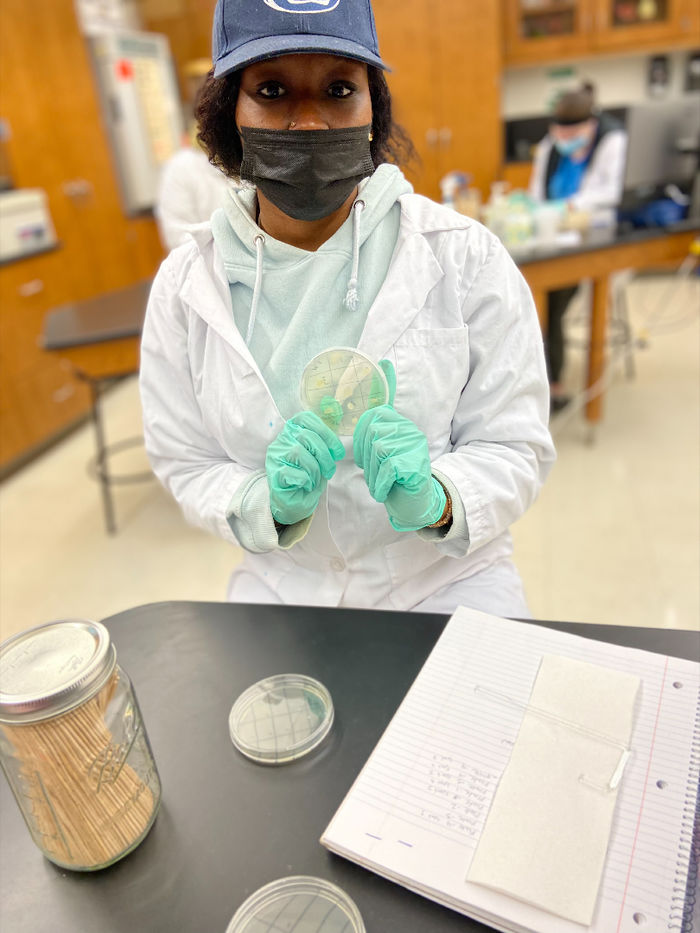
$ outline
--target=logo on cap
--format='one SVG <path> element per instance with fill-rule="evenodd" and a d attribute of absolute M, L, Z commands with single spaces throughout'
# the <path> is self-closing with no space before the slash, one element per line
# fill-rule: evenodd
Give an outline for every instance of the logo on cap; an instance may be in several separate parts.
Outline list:
<path fill-rule="evenodd" d="M 310 14 L 330 12 L 339 6 L 341 0 L 264 0 L 265 4 L 275 10 L 283 13 L 304 14 Z"/>

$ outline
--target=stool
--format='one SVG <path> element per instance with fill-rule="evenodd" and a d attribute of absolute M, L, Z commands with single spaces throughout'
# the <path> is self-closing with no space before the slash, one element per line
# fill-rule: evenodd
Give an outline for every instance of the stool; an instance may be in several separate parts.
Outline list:
<path fill-rule="evenodd" d="M 96 453 L 88 465 L 88 471 L 100 484 L 106 529 L 109 535 L 116 533 L 116 527 L 111 487 L 117 484 L 140 482 L 153 479 L 153 473 L 112 474 L 109 469 L 109 456 L 142 443 L 142 438 L 129 438 L 110 445 L 106 444 L 101 402 L 102 396 L 106 390 L 128 376 L 138 373 L 140 339 L 151 282 L 150 278 L 121 290 L 72 304 L 65 305 L 48 312 L 44 319 L 42 343 L 45 350 L 55 353 L 68 362 L 73 375 L 88 385 L 91 397 L 91 417 L 95 433 Z"/>
<path fill-rule="evenodd" d="M 626 377 L 632 379 L 636 374 L 634 355 L 633 351 L 637 345 L 631 329 L 626 289 L 628 284 L 635 276 L 635 270 L 624 270 L 611 274 L 610 279 L 608 302 L 607 335 L 606 343 L 611 347 L 623 349 Z M 584 292 L 585 282 L 572 300 L 572 304 L 583 297 L 583 313 L 586 317 L 586 330 L 589 330 L 588 318 L 590 311 L 590 301 L 589 294 Z M 566 334 L 565 339 L 566 345 L 585 349 L 589 348 L 589 340 Z"/>

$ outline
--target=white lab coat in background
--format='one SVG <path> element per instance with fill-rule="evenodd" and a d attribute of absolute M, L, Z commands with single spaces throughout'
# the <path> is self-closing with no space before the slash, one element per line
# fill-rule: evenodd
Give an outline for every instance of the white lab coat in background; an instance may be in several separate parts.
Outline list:
<path fill-rule="evenodd" d="M 623 189 L 626 162 L 627 134 L 623 129 L 613 129 L 602 136 L 584 173 L 579 191 L 568 200 L 578 209 L 585 210 L 607 207 L 616 207 L 620 202 Z M 553 142 L 548 134 L 536 147 L 529 187 L 529 193 L 535 200 L 547 200 L 546 183 L 546 172 Z"/>
<path fill-rule="evenodd" d="M 401 196 L 401 226 L 391 266 L 368 315 L 358 348 L 376 361 L 387 357 L 396 368 L 397 386 L 394 408 L 417 424 L 427 437 L 434 472 L 458 497 L 455 507 L 466 515 L 469 531 L 398 533 L 390 526 L 385 508 L 370 497 L 362 472 L 353 462 L 352 438 L 343 438 L 346 453 L 322 497 L 305 536 L 286 549 L 275 540 L 237 542 L 226 515 L 245 516 L 244 494 L 256 474 L 265 483 L 264 454 L 285 423 L 234 321 L 228 282 L 208 225 L 194 231 L 192 240 L 167 257 L 154 282 L 143 334 L 140 378 L 147 450 L 153 469 L 181 506 L 187 519 L 248 550 L 233 574 L 228 596 L 237 601 L 451 611 L 458 603 L 505 614 L 527 613 L 511 558 L 512 544 L 508 529 L 532 503 L 555 458 L 548 426 L 548 391 L 540 329 L 530 291 L 500 241 L 480 224 L 415 194 Z"/>
<path fill-rule="evenodd" d="M 154 211 L 162 243 L 168 251 L 185 242 L 191 226 L 210 220 L 213 212 L 221 206 L 232 181 L 208 161 L 206 154 L 199 147 L 188 147 L 178 150 L 165 164 L 160 174 L 156 205 Z"/>

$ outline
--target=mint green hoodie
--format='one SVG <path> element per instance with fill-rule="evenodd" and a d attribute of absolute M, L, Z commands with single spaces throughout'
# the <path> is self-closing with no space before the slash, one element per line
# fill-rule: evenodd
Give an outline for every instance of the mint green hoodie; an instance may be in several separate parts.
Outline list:
<path fill-rule="evenodd" d="M 280 412 L 288 419 L 303 407 L 298 390 L 304 367 L 314 355 L 332 346 L 357 347 L 370 308 L 384 280 L 398 236 L 400 220 L 399 197 L 413 190 L 396 166 L 384 164 L 360 184 L 358 196 L 348 219 L 330 239 L 312 253 L 274 239 L 255 225 L 256 195 L 252 187 L 230 192 L 230 200 L 212 215 L 212 232 L 230 283 L 234 320 L 261 371 Z M 252 333 L 248 335 L 253 307 Z"/>

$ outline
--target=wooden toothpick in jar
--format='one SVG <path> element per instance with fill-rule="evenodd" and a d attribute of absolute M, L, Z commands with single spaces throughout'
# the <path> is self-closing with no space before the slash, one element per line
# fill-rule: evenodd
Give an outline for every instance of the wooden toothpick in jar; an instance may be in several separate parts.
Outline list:
<path fill-rule="evenodd" d="M 110 865 L 137 846 L 153 824 L 160 801 L 160 782 L 134 691 L 126 673 L 119 667 L 108 630 L 99 623 L 77 620 L 47 623 L 12 637 L 0 645 L 0 761 L 35 843 L 51 861 L 73 870 L 94 870 Z"/>

